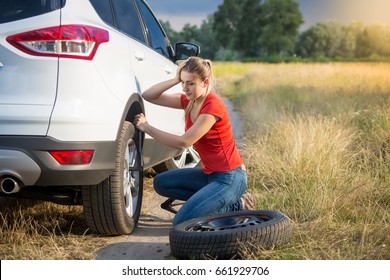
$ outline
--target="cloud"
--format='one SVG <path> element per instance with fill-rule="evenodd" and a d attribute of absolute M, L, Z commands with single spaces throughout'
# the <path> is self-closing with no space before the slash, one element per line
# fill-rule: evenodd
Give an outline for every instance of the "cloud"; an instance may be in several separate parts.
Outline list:
<path fill-rule="evenodd" d="M 347 24 L 353 21 L 360 21 L 367 25 L 376 22 L 386 23 L 390 25 L 390 17 L 387 12 L 390 11 L 390 0 L 296 0 L 300 7 L 305 22 L 300 29 L 304 30 L 312 26 L 318 22 L 327 22 L 334 19 L 342 24 Z M 207 19 L 207 16 L 217 11 L 218 7 L 225 0 L 199 0 L 195 1 L 179 0 L 147 0 L 150 6 L 155 12 L 158 19 L 170 22 L 172 28 L 178 31 L 187 23 L 191 24 L 200 25 L 202 21 Z"/>
<path fill-rule="evenodd" d="M 200 0 L 194 1 L 172 0 L 148 0 L 147 2 L 151 8 L 155 12 L 157 19 L 165 21 L 170 21 L 171 27 L 177 31 L 181 30 L 186 23 L 200 26 L 204 20 L 206 20 L 208 15 L 212 14 L 217 10 L 219 5 L 223 3 L 223 0 Z"/>
<path fill-rule="evenodd" d="M 195 13 L 200 16 L 201 15 L 206 16 L 216 11 L 218 7 L 224 0 L 200 0 L 194 1 L 172 0 L 149 0 L 147 1 L 152 9 L 166 15 L 168 14 L 180 16 L 189 15 Z"/>
<path fill-rule="evenodd" d="M 190 15 L 176 16 L 177 15 L 165 14 L 159 14 L 157 19 L 164 21 L 164 22 L 168 21 L 173 29 L 177 31 L 179 31 L 183 28 L 185 24 L 188 24 L 200 26 L 205 19 L 206 21 L 206 17 L 202 14 L 194 15 L 195 14 Z"/>
<path fill-rule="evenodd" d="M 390 0 L 309 0 L 297 0 L 300 6 L 300 9 L 304 17 L 305 22 L 301 29 L 306 29 L 318 22 L 327 22 L 334 19 L 342 24 L 348 24 L 354 21 L 360 21 L 367 25 L 377 22 L 380 22 L 386 24 L 390 24 L 390 19 L 388 12 L 390 9 Z"/>

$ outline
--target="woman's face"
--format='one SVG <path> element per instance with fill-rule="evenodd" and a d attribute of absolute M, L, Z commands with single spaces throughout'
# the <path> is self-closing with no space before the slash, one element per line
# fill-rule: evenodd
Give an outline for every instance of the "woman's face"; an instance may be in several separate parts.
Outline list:
<path fill-rule="evenodd" d="M 188 100 L 195 100 L 200 97 L 204 96 L 207 94 L 208 86 L 208 79 L 201 81 L 201 80 L 196 74 L 188 72 L 183 70 L 180 75 L 181 79 L 182 87 L 184 93 L 185 93 Z"/>

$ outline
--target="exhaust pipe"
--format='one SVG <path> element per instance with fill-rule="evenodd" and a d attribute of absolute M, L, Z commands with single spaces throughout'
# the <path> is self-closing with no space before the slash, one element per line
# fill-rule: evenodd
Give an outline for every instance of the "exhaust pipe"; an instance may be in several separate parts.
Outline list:
<path fill-rule="evenodd" d="M 11 194 L 19 192 L 21 188 L 21 186 L 18 181 L 14 179 L 11 177 L 4 177 L 6 178 L 2 178 L 0 182 L 1 190 L 3 193 L 7 194 Z"/>

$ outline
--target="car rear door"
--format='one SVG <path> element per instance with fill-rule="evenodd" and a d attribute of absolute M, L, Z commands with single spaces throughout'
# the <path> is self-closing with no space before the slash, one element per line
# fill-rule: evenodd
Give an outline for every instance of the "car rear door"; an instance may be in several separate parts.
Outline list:
<path fill-rule="evenodd" d="M 27 51 L 32 48 L 42 48 L 39 42 L 27 41 L 21 42 L 29 36 L 33 35 L 33 31 L 60 25 L 61 1 L 21 0 L 0 0 L 0 11 L 0 135 L 31 135 L 44 136 L 47 132 L 51 113 L 56 96 L 58 69 L 58 58 L 32 55 Z M 24 34 L 24 37 L 14 36 Z"/>
<path fill-rule="evenodd" d="M 142 0 L 136 0 L 137 5 L 144 23 L 149 48 L 145 48 L 142 52 L 142 56 L 136 63 L 138 69 L 146 68 L 148 71 L 138 71 L 141 86 L 144 90 L 155 84 L 175 77 L 177 65 L 174 64 L 170 59 L 170 47 L 169 42 L 157 20 L 147 5 Z M 150 122 L 161 130 L 175 134 L 182 134 L 184 131 L 184 116 L 182 110 L 172 109 L 155 105 L 145 101 L 145 111 Z M 178 93 L 183 91 L 180 85 L 177 85 L 166 92 Z"/>

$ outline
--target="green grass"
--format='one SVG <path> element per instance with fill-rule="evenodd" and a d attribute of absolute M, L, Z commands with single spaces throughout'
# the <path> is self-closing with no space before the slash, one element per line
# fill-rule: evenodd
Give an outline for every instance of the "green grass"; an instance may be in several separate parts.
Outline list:
<path fill-rule="evenodd" d="M 266 251 L 260 250 L 247 256 L 251 259 L 390 259 L 390 68 L 390 64 L 333 63 L 329 64 L 248 64 L 244 66 L 237 64 L 216 64 L 221 93 L 231 99 L 244 120 L 246 147 L 243 151 L 248 169 L 249 189 L 256 194 L 259 209 L 271 209 L 281 211 L 291 218 L 294 228 L 292 241 L 284 247 Z"/>

